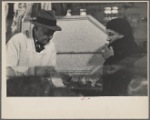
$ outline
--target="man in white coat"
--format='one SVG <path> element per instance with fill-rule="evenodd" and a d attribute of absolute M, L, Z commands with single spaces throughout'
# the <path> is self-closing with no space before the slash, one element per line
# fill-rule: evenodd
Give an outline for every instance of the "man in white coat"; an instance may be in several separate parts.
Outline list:
<path fill-rule="evenodd" d="M 35 66 L 55 66 L 56 62 L 56 52 L 54 43 L 51 40 L 55 31 L 61 31 L 61 29 L 60 27 L 56 25 L 56 18 L 53 10 L 41 10 L 43 9 L 39 10 L 39 11 L 36 19 L 31 21 L 34 25 L 34 27 L 29 30 L 25 31 L 22 33 L 17 34 L 12 37 L 7 44 L 7 50 L 6 48 L 7 54 L 7 66 L 26 66 L 30 67 Z"/>

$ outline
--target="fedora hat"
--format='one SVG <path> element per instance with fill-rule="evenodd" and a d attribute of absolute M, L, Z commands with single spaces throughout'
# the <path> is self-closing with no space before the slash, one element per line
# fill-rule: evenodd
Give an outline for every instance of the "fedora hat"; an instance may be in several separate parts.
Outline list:
<path fill-rule="evenodd" d="M 56 24 L 57 22 L 55 14 L 56 13 L 52 10 L 48 10 L 40 9 L 37 14 L 36 18 L 30 21 L 33 23 L 33 24 L 38 26 L 43 27 L 56 31 L 61 31 L 62 29 Z"/>

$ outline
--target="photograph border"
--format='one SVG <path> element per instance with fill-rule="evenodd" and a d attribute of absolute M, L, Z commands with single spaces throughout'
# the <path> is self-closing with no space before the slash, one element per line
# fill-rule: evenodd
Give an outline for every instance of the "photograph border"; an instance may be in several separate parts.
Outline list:
<path fill-rule="evenodd" d="M 51 115 L 58 111 L 60 111 L 61 112 L 56 115 L 57 116 L 53 115 L 53 118 L 50 118 L 51 119 L 111 119 L 111 117 L 106 118 L 102 115 L 102 117 L 101 118 L 97 117 L 93 117 L 93 115 L 97 116 L 97 114 L 91 113 L 90 115 L 91 110 L 88 109 L 94 109 L 94 107 L 106 108 L 106 106 L 100 106 L 103 104 L 108 104 L 107 108 L 108 106 L 108 108 L 103 111 L 101 111 L 104 115 L 107 110 L 107 113 L 115 109 L 121 109 L 121 107 L 120 106 L 116 106 L 116 108 L 110 108 L 109 105 L 111 105 L 112 104 L 107 101 L 111 98 L 103 97 L 105 98 L 100 97 L 96 97 L 88 99 L 90 97 L 84 97 L 84 102 L 80 99 L 83 99 L 83 97 L 78 97 L 72 98 L 74 97 L 69 98 L 65 97 L 61 97 L 61 99 L 56 97 L 54 98 L 46 98 L 48 97 L 43 98 L 36 97 L 36 98 L 28 98 L 24 97 L 20 98 L 8 98 L 2 94 L 6 93 L 2 90 L 7 89 L 2 85 L 7 85 L 4 82 L 3 78 L 7 77 L 5 76 L 4 75 L 6 71 L 4 68 L 5 60 L 3 57 L 5 57 L 5 55 L 3 43 L 5 41 L 2 41 L 4 37 L 3 36 L 4 32 L 2 28 L 3 24 L 2 25 L 3 21 L 2 16 L 3 14 L 1 9 L 1 18 L 0 22 L 1 22 L 0 28 L 1 34 L 0 32 L 1 40 L 0 44 L 1 46 L 1 71 L 0 75 L 1 77 L 1 81 L 0 85 L 1 91 L 0 96 L 1 94 L 1 105 L 0 103 L 1 111 L 0 116 L 2 120 L 5 119 L 12 119 L 11 117 L 6 118 L 7 113 L 3 111 L 7 110 L 6 111 L 8 110 L 4 104 L 7 100 L 10 101 L 10 104 L 15 103 L 20 105 L 23 104 L 30 103 L 31 107 L 24 106 L 26 110 L 23 110 L 23 109 L 18 106 L 18 108 L 20 108 L 20 111 L 12 109 L 11 108 L 9 112 L 14 110 L 14 112 L 18 112 L 17 114 L 19 114 L 19 112 L 25 112 L 27 110 L 31 110 L 29 109 L 33 107 L 35 109 L 36 104 L 43 102 L 44 106 L 43 106 L 39 105 L 38 104 L 38 108 L 40 106 L 40 110 L 36 111 L 39 113 L 42 110 L 46 110 L 53 113 L 48 113 Z M 67 0 L 63 1 L 59 0 L 53 1 L 46 0 L 41 2 L 51 2 L 55 3 L 68 2 L 78 2 L 76 3 L 83 2 L 88 2 L 92 3 L 97 2 L 147 2 L 147 11 L 149 12 L 149 4 L 150 6 L 149 0 L 146 1 L 146 0 L 143 1 L 139 0 L 138 1 L 132 0 L 133 1 L 129 0 L 124 1 L 122 0 L 119 1 L 115 0 L 109 0 L 103 1 L 105 0 L 97 1 L 91 1 L 87 0 L 77 1 L 72 0 L 68 1 Z M 126 105 L 129 103 L 130 103 L 133 108 L 134 105 L 135 109 L 139 109 L 139 107 L 135 106 L 137 104 L 132 105 L 136 100 L 141 100 L 142 102 L 142 98 L 144 98 L 144 102 L 148 100 L 148 110 L 146 111 L 148 115 L 147 117 L 149 117 L 150 119 L 149 106 L 149 84 L 148 86 L 148 96 L 144 97 L 133 97 L 132 96 L 133 100 L 127 103 L 124 104 Z M 150 44 L 149 39 L 149 13 L 148 12 L 147 15 L 148 20 L 147 23 L 147 34 L 148 32 L 147 39 L 147 61 L 148 59 L 147 66 L 148 66 L 147 71 L 148 75 L 147 76 L 148 84 L 149 82 L 149 62 L 150 60 L 149 55 L 150 47 L 149 49 Z M 35 114 L 37 113 L 32 110 L 31 112 L 32 118 L 26 115 L 30 115 L 30 113 L 24 113 L 26 117 L 21 119 L 49 119 L 49 117 L 49 115 L 46 116 L 46 118 L 43 117 L 47 114 L 42 112 L 42 115 L 39 115 L 39 117 L 36 117 Z M 62 108 L 67 108 L 62 104 L 61 106 L 60 102 L 62 102 L 63 100 L 65 104 L 68 103 L 68 108 L 72 110 L 68 111 L 64 111 L 64 114 Z M 82 104 L 80 103 L 84 104 L 80 106 L 73 106 L 71 100 L 72 100 L 74 99 L 76 104 Z M 44 107 L 47 105 L 49 105 L 44 102 L 56 102 L 55 104 L 51 104 L 46 108 Z M 125 101 L 129 100 L 129 98 L 123 97 L 122 98 L 121 103 L 125 102 Z M 22 115 L 19 116 L 11 114 L 14 118 L 13 119 L 20 119 L 21 116 Z M 117 100 L 113 97 L 111 97 L 112 103 L 113 101 L 115 106 L 118 103 L 114 101 Z M 93 107 L 91 104 L 94 102 L 102 102 L 102 104 L 98 105 L 94 104 Z M 8 2 L 10 1 L 4 0 L 2 0 L 0 3 L 2 10 L 3 8 L 2 3 L 4 2 Z M 74 108 L 75 109 L 79 112 L 79 114 L 75 113 L 72 113 Z M 119 117 L 119 119 L 134 119 L 135 117 L 134 115 L 133 118 L 123 118 Z M 85 110 L 87 110 L 89 114 L 85 115 L 81 115 L 84 114 Z M 140 102 L 136 102 L 141 105 L 139 106 L 144 109 L 142 106 L 146 104 L 140 104 Z M 57 107 L 55 105 L 60 105 L 61 110 L 59 108 L 55 108 L 53 107 Z M 79 108 L 80 107 L 85 107 L 84 109 L 80 111 Z M 117 112 L 112 111 L 114 112 L 112 113 L 108 113 L 111 115 L 109 116 L 114 116 L 112 114 Z M 17 0 L 16 2 L 24 2 L 21 0 Z M 25 2 L 33 2 L 35 1 L 31 1 L 27 0 Z M 37 98 L 39 99 L 39 102 L 36 103 L 37 99 L 36 101 Z M 135 119 L 145 119 L 139 117 Z M 122 116 L 124 114 L 120 111 L 119 111 Z M 52 108 L 54 108 L 54 112 L 50 107 L 52 106 Z M 10 2 L 14 2 L 14 1 L 15 0 L 11 0 Z M 39 0 L 35 2 L 40 2 L 41 4 L 40 0 Z M 64 115 L 69 114 L 67 117 Z M 79 115 L 80 113 L 81 117 L 76 115 Z M 71 118 L 71 115 L 75 117 Z M 113 119 L 118 119 L 114 117 Z M 30 102 L 32 101 L 32 105 Z M 129 110 L 130 112 L 133 110 Z M 138 112 L 141 111 L 140 109 Z M 106 114 L 106 115 L 107 116 L 109 114 Z M 22 100 L 25 99 L 25 101 Z M 88 105 L 88 107 L 85 106 Z M 126 109 L 127 106 L 125 106 Z M 129 116 L 132 117 L 132 115 Z M 147 119 L 146 117 L 144 118 L 146 119 Z"/>

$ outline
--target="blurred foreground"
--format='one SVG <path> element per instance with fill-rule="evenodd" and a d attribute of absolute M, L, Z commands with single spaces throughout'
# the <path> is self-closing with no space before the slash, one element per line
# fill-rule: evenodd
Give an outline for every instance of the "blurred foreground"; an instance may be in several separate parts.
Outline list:
<path fill-rule="evenodd" d="M 24 74 L 16 72 L 11 68 L 7 68 L 8 73 L 7 78 L 7 96 L 97 96 L 101 95 L 102 87 L 102 83 L 98 83 L 97 81 L 99 81 L 99 76 L 95 76 L 87 74 L 80 74 L 62 73 L 56 72 L 53 68 L 49 67 L 36 67 L 32 68 L 28 68 L 26 72 L 24 72 Z"/>
<path fill-rule="evenodd" d="M 67 96 L 103 96 L 103 82 L 101 78 L 102 74 L 81 73 L 75 73 L 69 72 L 63 73 L 56 71 L 55 71 L 53 67 L 40 67 L 22 68 L 23 71 L 24 69 L 24 72 L 16 72 L 16 69 L 21 70 L 21 68 L 16 68 L 8 67 L 7 70 L 7 96 Z M 138 76 L 135 77 L 130 83 L 128 89 L 129 96 L 146 96 L 147 94 L 147 88 L 148 84 L 147 80 L 144 76 L 140 75 L 142 70 L 137 70 Z"/>

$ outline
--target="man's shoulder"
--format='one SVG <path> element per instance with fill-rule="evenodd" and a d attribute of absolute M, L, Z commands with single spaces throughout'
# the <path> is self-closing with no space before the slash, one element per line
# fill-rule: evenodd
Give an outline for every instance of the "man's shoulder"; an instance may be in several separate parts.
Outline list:
<path fill-rule="evenodd" d="M 46 46 L 46 47 L 51 48 L 55 48 L 55 43 L 51 40 Z"/>
<path fill-rule="evenodd" d="M 45 48 L 46 51 L 56 52 L 56 50 L 55 45 L 53 41 L 51 41 L 45 46 L 46 50 Z"/>
<path fill-rule="evenodd" d="M 54 53 L 55 52 L 56 52 L 55 44 L 52 40 L 50 43 Z"/>
<path fill-rule="evenodd" d="M 25 32 L 21 32 L 23 33 L 18 33 L 12 36 L 12 38 L 8 41 L 14 42 L 18 42 L 19 43 L 25 41 L 26 38 L 27 40 L 27 36 Z"/>
<path fill-rule="evenodd" d="M 50 43 L 52 47 L 53 45 L 55 48 L 55 45 L 53 41 L 51 39 Z"/>

